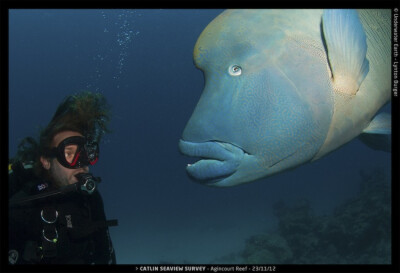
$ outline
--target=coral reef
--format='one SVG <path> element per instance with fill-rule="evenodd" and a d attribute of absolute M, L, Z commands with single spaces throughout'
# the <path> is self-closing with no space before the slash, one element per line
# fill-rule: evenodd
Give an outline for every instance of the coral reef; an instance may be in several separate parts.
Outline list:
<path fill-rule="evenodd" d="M 242 255 L 245 262 L 251 264 L 389 264 L 391 260 L 391 202 L 390 185 L 388 178 L 382 170 L 377 169 L 369 172 L 364 171 L 360 172 L 361 179 L 360 190 L 358 195 L 338 206 L 331 215 L 316 215 L 307 200 L 303 200 L 290 207 L 281 201 L 274 205 L 274 213 L 278 220 L 278 229 L 272 233 L 255 235 L 248 239 Z"/>

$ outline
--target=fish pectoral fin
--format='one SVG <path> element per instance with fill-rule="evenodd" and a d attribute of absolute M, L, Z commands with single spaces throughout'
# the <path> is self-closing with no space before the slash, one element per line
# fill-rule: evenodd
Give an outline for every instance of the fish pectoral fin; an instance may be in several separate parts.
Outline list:
<path fill-rule="evenodd" d="M 370 123 L 367 128 L 363 130 L 363 133 L 376 134 L 380 134 L 391 135 L 391 116 L 389 113 L 383 112 L 375 116 Z"/>
<path fill-rule="evenodd" d="M 359 137 L 360 140 L 372 149 L 385 151 L 387 152 L 391 152 L 391 115 L 387 113 L 380 113 L 372 120 L 367 128 L 363 130 L 363 133 Z"/>
<path fill-rule="evenodd" d="M 369 71 L 369 62 L 366 57 L 367 48 L 366 35 L 357 13 L 355 10 L 346 10 L 342 9 L 332 10 L 327 9 L 323 11 L 322 22 L 323 36 L 326 48 L 333 86 L 335 91 L 351 95 L 355 95 Z"/>

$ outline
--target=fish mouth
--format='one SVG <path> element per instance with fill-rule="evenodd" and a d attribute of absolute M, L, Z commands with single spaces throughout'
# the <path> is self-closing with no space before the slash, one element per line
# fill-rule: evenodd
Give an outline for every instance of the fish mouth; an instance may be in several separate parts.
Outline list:
<path fill-rule="evenodd" d="M 208 185 L 212 185 L 234 174 L 237 170 L 242 161 L 245 154 L 249 154 L 244 149 L 234 144 L 226 142 L 214 140 L 203 142 L 192 142 L 181 139 L 179 142 L 179 148 L 181 153 L 187 156 L 200 158 L 201 159 L 192 164 L 187 165 L 186 170 L 190 178 L 197 182 Z"/>

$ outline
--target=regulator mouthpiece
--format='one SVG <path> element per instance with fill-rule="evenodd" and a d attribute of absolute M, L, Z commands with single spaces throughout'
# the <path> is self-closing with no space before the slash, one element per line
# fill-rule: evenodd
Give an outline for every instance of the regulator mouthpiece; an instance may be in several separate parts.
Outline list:
<path fill-rule="evenodd" d="M 77 188 L 78 192 L 85 194 L 92 194 L 97 188 L 97 184 L 101 182 L 101 178 L 99 177 L 95 177 L 90 173 L 80 173 L 74 176 L 78 179 L 77 185 Z"/>

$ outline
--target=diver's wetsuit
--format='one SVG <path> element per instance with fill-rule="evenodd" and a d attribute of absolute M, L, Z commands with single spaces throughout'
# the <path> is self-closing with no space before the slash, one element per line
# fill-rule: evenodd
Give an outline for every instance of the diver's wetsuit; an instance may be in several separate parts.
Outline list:
<path fill-rule="evenodd" d="M 60 194 L 56 197 L 43 198 L 23 206 L 10 206 L 9 211 L 9 263 L 14 264 L 116 264 L 115 254 L 110 237 L 107 222 L 105 216 L 102 198 L 97 190 L 90 195 L 86 195 L 76 192 L 70 192 L 66 194 Z M 29 196 L 52 190 L 42 180 L 32 182 L 29 192 L 22 193 Z M 16 196 L 22 194 L 18 192 Z"/>

